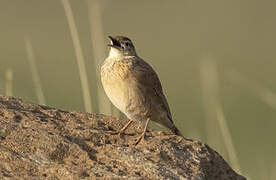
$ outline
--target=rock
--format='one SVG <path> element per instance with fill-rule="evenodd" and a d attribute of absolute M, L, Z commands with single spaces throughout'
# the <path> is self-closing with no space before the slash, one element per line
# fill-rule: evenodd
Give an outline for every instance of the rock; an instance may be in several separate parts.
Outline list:
<path fill-rule="evenodd" d="M 135 140 L 143 129 L 141 125 L 132 125 L 123 136 L 114 135 L 114 132 L 122 127 L 127 121 L 127 119 L 120 119 L 103 115 L 61 110 L 49 107 L 26 102 L 16 98 L 0 96 L 0 179 L 94 179 L 98 177 L 121 179 L 189 179 L 200 180 L 209 179 L 213 180 L 232 179 L 246 179 L 236 173 L 231 168 L 216 151 L 212 150 L 209 146 L 201 142 L 187 139 L 173 135 L 168 135 L 162 132 L 151 130 L 147 133 L 147 138 L 136 146 L 134 144 Z"/>

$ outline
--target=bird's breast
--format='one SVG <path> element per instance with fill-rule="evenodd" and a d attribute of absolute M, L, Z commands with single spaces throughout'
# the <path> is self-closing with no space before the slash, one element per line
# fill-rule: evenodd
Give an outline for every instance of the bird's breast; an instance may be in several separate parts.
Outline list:
<path fill-rule="evenodd" d="M 130 68 L 127 64 L 119 62 L 117 62 L 107 67 L 102 67 L 101 74 L 101 78 L 104 90 L 111 101 L 116 107 L 124 113 L 125 113 L 127 104 L 129 103 L 130 96 L 129 98 L 129 91 L 133 88 L 133 84 L 130 77 Z"/>

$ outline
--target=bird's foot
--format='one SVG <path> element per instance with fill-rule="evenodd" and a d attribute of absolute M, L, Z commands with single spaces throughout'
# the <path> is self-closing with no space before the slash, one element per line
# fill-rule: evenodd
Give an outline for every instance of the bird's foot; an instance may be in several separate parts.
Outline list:
<path fill-rule="evenodd" d="M 145 133 L 142 133 L 139 137 L 135 142 L 135 146 L 139 144 L 139 143 L 145 139 Z"/>

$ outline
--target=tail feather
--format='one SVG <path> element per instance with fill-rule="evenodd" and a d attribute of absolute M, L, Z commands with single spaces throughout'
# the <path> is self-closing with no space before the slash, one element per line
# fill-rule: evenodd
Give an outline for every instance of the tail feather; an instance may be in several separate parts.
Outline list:
<path fill-rule="evenodd" d="M 171 132 L 176 135 L 181 136 L 183 137 L 182 133 L 173 125 L 172 129 L 171 127 L 170 130 Z"/>
<path fill-rule="evenodd" d="M 171 122 L 169 126 L 167 126 L 172 133 L 176 135 L 184 137 L 182 134 L 174 124 L 172 119 L 170 115 L 169 114 L 168 118 L 170 121 Z"/>

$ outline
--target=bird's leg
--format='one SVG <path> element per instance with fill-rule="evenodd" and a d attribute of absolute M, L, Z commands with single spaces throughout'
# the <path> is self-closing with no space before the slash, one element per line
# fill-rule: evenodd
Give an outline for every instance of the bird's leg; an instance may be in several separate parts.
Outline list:
<path fill-rule="evenodd" d="M 118 133 L 119 135 L 125 131 L 133 121 L 134 120 L 129 120 L 129 121 L 123 128 L 122 127 Z"/>
<path fill-rule="evenodd" d="M 136 139 L 135 145 L 137 145 L 142 141 L 140 140 L 144 139 L 147 128 L 150 120 L 150 118 L 147 118 L 147 119 L 143 133 L 141 134 L 137 140 Z"/>

